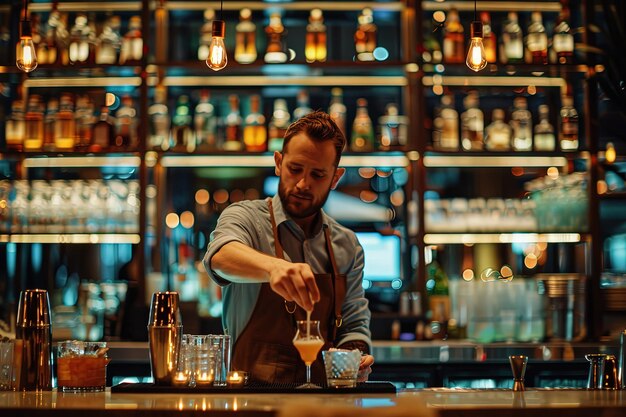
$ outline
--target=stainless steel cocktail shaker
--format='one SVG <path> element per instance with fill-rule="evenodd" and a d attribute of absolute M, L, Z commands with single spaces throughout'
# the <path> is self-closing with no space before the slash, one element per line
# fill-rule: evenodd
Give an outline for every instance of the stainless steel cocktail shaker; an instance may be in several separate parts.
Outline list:
<path fill-rule="evenodd" d="M 14 350 L 16 367 L 15 376 L 15 385 L 18 390 L 52 390 L 51 353 L 51 332 L 49 299 L 47 290 L 37 289 L 21 291 L 16 324 L 16 340 Z"/>
<path fill-rule="evenodd" d="M 152 297 L 150 313 L 148 324 L 148 329 L 150 357 L 152 376 L 156 385 L 171 385 L 172 379 L 177 367 L 177 363 L 181 342 L 183 329 L 179 306 L 179 297 L 177 292 L 155 292 Z"/>

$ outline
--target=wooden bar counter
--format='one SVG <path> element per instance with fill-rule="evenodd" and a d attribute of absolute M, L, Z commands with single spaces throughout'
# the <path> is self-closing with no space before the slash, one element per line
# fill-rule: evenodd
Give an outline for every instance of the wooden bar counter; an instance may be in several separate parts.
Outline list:
<path fill-rule="evenodd" d="M 398 417 L 403 416 L 466 416 L 470 417 L 515 416 L 621 417 L 626 416 L 626 390 L 603 391 L 576 389 L 530 389 L 521 393 L 506 390 L 428 389 L 401 390 L 396 394 L 354 394 L 348 393 L 326 394 L 230 394 L 226 393 L 214 394 L 142 394 L 112 393 L 108 387 L 105 392 L 76 394 L 56 392 L 0 392 L 0 416 L 61 416 L 65 417 L 130 416 L 186 416 L 213 415 L 303 417 L 331 417 L 356 416 L 363 417 L 386 416 Z"/>

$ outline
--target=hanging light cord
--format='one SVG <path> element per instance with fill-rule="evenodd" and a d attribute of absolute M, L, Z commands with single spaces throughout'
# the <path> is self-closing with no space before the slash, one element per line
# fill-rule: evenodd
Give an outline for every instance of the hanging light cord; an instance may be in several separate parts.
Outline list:
<path fill-rule="evenodd" d="M 474 3 L 474 21 L 477 21 L 477 0 L 475 0 Z"/>
<path fill-rule="evenodd" d="M 24 0 L 23 3 L 23 20 L 28 20 L 28 0 Z"/>
<path fill-rule="evenodd" d="M 223 20 L 223 0 L 220 0 L 220 20 Z"/>

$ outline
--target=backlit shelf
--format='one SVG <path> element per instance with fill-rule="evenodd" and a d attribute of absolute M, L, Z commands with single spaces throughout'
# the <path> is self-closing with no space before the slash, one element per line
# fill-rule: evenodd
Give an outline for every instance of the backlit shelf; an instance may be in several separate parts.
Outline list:
<path fill-rule="evenodd" d="M 139 167 L 141 160 L 139 156 L 58 156 L 54 157 L 31 157 L 23 159 L 25 168 L 81 168 L 96 167 L 100 168 L 105 167 L 123 167 L 134 168 Z"/>
<path fill-rule="evenodd" d="M 429 168 L 438 167 L 477 167 L 529 167 L 565 167 L 569 164 L 567 158 L 562 156 L 536 156 L 520 155 L 518 156 L 504 155 L 446 155 L 446 154 L 432 155 L 424 155 L 424 165 Z"/>
<path fill-rule="evenodd" d="M 405 76 L 365 76 L 335 75 L 331 76 L 299 75 L 292 75 L 278 74 L 276 75 L 234 76 L 217 76 L 213 75 L 201 76 L 164 76 L 162 82 L 163 86 L 194 87 L 239 87 L 288 86 L 322 86 L 326 87 L 347 86 L 370 87 L 378 86 L 387 87 L 406 87 L 408 82 Z M 150 79 L 150 85 L 156 85 L 156 79 Z"/>
<path fill-rule="evenodd" d="M 43 78 L 29 78 L 25 80 L 23 84 L 25 88 L 42 88 L 65 87 L 87 87 L 91 88 L 96 87 L 116 87 L 120 86 L 127 87 L 139 87 L 141 84 L 141 77 L 130 76 L 128 77 L 93 77 L 75 78 L 65 77 Z"/>
<path fill-rule="evenodd" d="M 424 244 L 469 244 L 492 243 L 537 243 L 541 242 L 552 243 L 576 243 L 581 241 L 581 234 L 577 233 L 443 233 L 439 234 L 435 233 L 428 233 L 424 235 Z"/>
<path fill-rule="evenodd" d="M 116 2 L 102 1 L 90 1 L 76 2 L 60 1 L 57 6 L 59 11 L 64 12 L 96 12 L 100 11 L 107 12 L 139 12 L 142 8 L 142 1 L 120 1 Z M 30 2 L 28 8 L 30 12 L 48 12 L 52 10 L 53 2 L 41 3 Z"/>
<path fill-rule="evenodd" d="M 402 11 L 405 7 L 404 2 L 400 1 L 391 1 L 387 2 L 373 1 L 358 2 L 350 1 L 301 1 L 285 2 L 269 1 L 265 2 L 257 1 L 231 1 L 223 3 L 223 10 L 234 10 L 238 11 L 245 7 L 254 10 L 279 9 L 289 11 L 309 11 L 316 8 L 320 8 L 324 11 L 360 11 L 364 8 L 370 8 L 376 11 Z M 217 3 L 208 1 L 182 1 L 168 0 L 164 5 L 166 9 L 173 10 L 194 10 L 203 11 L 209 8 L 215 8 Z"/>
<path fill-rule="evenodd" d="M 457 76 L 434 75 L 423 77 L 423 85 L 428 87 L 436 85 L 449 86 L 461 86 L 465 87 L 469 86 L 484 87 L 514 87 L 518 88 L 521 86 L 550 87 L 560 88 L 564 93 L 567 86 L 566 80 L 561 77 L 516 76 L 492 76 L 466 75 Z"/>
<path fill-rule="evenodd" d="M 557 13 L 561 11 L 561 5 L 558 1 L 550 2 L 524 1 L 503 1 L 482 1 L 478 2 L 478 11 L 505 12 L 513 11 L 522 12 L 531 12 L 535 11 L 546 12 L 553 12 Z M 422 1 L 422 8 L 426 11 L 432 11 L 456 9 L 463 12 L 474 12 L 475 8 L 475 2 L 467 0 L 465 1 Z"/>
<path fill-rule="evenodd" d="M 105 234 L 0 234 L 0 243 L 30 243 L 53 244 L 137 244 L 141 241 L 140 234 L 110 234 Z"/>

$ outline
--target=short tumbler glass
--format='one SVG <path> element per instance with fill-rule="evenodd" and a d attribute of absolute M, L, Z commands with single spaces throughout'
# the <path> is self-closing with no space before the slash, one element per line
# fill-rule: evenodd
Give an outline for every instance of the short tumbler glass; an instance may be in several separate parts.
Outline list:
<path fill-rule="evenodd" d="M 328 387 L 335 388 L 347 388 L 356 387 L 358 373 L 361 357 L 361 352 L 357 350 L 329 350 L 322 352 L 325 366 L 326 378 Z"/>
<path fill-rule="evenodd" d="M 64 341 L 58 343 L 57 358 L 57 382 L 58 390 L 65 392 L 87 392 L 104 391 L 106 383 L 106 367 L 110 360 L 107 357 L 107 351 L 106 342 L 92 342 L 74 341 Z"/>

